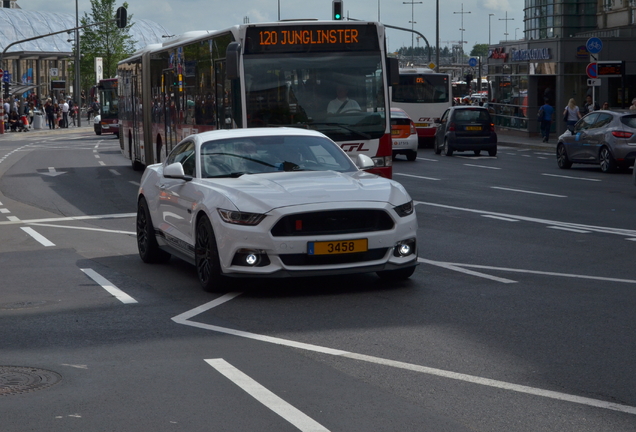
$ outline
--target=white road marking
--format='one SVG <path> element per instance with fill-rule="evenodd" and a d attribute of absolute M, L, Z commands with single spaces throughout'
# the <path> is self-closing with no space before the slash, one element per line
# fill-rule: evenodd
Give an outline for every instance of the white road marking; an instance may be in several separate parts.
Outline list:
<path fill-rule="evenodd" d="M 136 300 L 118 288 L 105 278 L 96 272 L 92 269 L 81 269 L 82 273 L 83 272 L 108 292 L 120 301 L 125 304 L 139 303 Z"/>
<path fill-rule="evenodd" d="M 537 223 L 547 225 L 553 225 L 578 229 L 590 230 L 594 232 L 617 235 L 625 237 L 636 237 L 636 230 L 631 230 L 615 228 L 595 226 L 565 222 L 543 219 L 529 217 L 489 211 L 477 209 L 472 209 L 436 203 L 418 201 L 414 201 L 414 205 L 425 205 L 435 207 L 480 214 L 481 215 L 490 215 L 516 219 L 523 221 Z"/>
<path fill-rule="evenodd" d="M 522 190 L 509 188 L 499 187 L 494 186 L 490 188 L 501 190 L 516 192 L 546 196 L 565 198 L 567 198 L 567 196 L 552 194 L 538 192 L 532 191 Z"/>
<path fill-rule="evenodd" d="M 330 432 L 326 428 L 287 402 L 223 359 L 219 358 L 217 359 L 204 359 L 207 363 L 255 399 L 303 432 Z"/>
<path fill-rule="evenodd" d="M 504 221 L 513 222 L 519 222 L 519 220 L 517 219 L 515 219 L 503 217 L 491 215 L 480 215 L 483 217 L 495 219 Z"/>
<path fill-rule="evenodd" d="M 529 158 L 532 156 L 524 154 L 520 156 Z"/>
<path fill-rule="evenodd" d="M 37 219 L 25 220 L 21 220 L 16 217 L 16 218 L 9 221 L 0 222 L 0 225 L 6 225 L 19 223 L 28 224 L 39 223 L 68 221 L 83 220 L 106 219 L 118 219 L 123 218 L 136 217 L 136 213 L 125 213 L 123 214 L 95 215 L 93 216 L 75 216 L 69 217 L 49 218 Z"/>
<path fill-rule="evenodd" d="M 556 226 L 548 226 L 545 228 L 561 230 L 578 233 L 591 233 L 591 231 L 588 231 L 571 228 Z"/>
<path fill-rule="evenodd" d="M 580 180 L 589 181 L 600 182 L 603 180 L 598 179 L 579 177 L 560 175 L 550 174 L 546 173 L 542 173 L 541 175 L 546 176 L 561 178 L 570 179 Z"/>
<path fill-rule="evenodd" d="M 121 175 L 117 170 L 113 169 L 109 169 L 109 170 L 112 174 L 116 176 L 120 176 Z"/>
<path fill-rule="evenodd" d="M 484 278 L 503 283 L 517 283 L 517 281 L 512 280 L 498 277 L 465 269 L 459 266 L 449 263 L 430 260 L 422 258 L 418 258 L 418 262 L 420 262 L 448 269 L 454 271 L 466 274 L 473 276 Z"/>
<path fill-rule="evenodd" d="M 438 181 L 441 179 L 414 175 L 407 174 L 401 173 L 393 173 L 393 175 L 404 176 L 410 177 L 423 179 L 428 180 Z"/>
<path fill-rule="evenodd" d="M 636 241 L 636 238 L 632 237 L 630 238 L 626 238 L 626 240 L 631 241 Z"/>
<path fill-rule="evenodd" d="M 67 173 L 65 172 L 57 172 L 55 168 L 53 167 L 48 167 L 48 172 L 41 174 L 53 177 L 61 175 Z"/>
<path fill-rule="evenodd" d="M 94 157 L 98 159 L 100 158 L 100 155 L 99 154 L 95 154 Z"/>
<path fill-rule="evenodd" d="M 140 186 L 140 183 L 135 181 L 130 181 L 128 182 L 134 185 L 139 186 Z"/>
<path fill-rule="evenodd" d="M 10 223 L 21 222 L 19 218 L 15 216 L 7 216 L 8 222 L 6 223 Z M 3 224 L 3 222 L 0 222 L 0 224 Z"/>
<path fill-rule="evenodd" d="M 10 210 L 5 208 L 0 208 L 0 213 L 5 214 L 10 213 Z"/>
<path fill-rule="evenodd" d="M 470 164 L 464 164 L 465 166 L 474 167 L 489 169 L 498 170 L 503 169 L 499 167 L 494 167 L 478 165 Z"/>
<path fill-rule="evenodd" d="M 28 224 L 30 225 L 37 226 L 49 227 L 69 229 L 83 230 L 101 232 L 113 233 L 117 234 L 136 235 L 136 232 L 126 231 L 114 230 L 94 228 L 69 226 L 49 224 L 39 223 Z"/>
<path fill-rule="evenodd" d="M 213 308 L 235 297 L 241 293 L 230 293 L 231 298 L 225 296 L 210 302 L 172 318 L 176 323 L 203 329 L 269 343 L 337 356 L 353 359 L 426 374 L 451 379 L 527 394 L 569 402 L 636 415 L 636 407 L 609 402 L 526 386 L 439 369 L 365 355 L 282 339 L 195 322 L 188 319 Z"/>
<path fill-rule="evenodd" d="M 106 164 L 102 161 L 100 159 L 99 163 L 101 166 L 105 166 Z"/>
<path fill-rule="evenodd" d="M 31 236 L 37 241 L 43 245 L 43 246 L 48 247 L 55 246 L 55 244 L 50 241 L 46 238 L 37 232 L 33 229 L 28 227 L 21 227 L 22 230 Z"/>
<path fill-rule="evenodd" d="M 436 159 L 431 159 L 418 157 L 417 159 L 420 160 L 428 161 L 433 162 L 438 162 L 438 160 Z"/>
<path fill-rule="evenodd" d="M 544 157 L 539 156 L 539 157 L 536 158 L 539 159 L 545 160 L 548 158 Z"/>
<path fill-rule="evenodd" d="M 554 156 L 554 154 L 553 153 L 541 152 L 536 152 L 533 154 L 538 155 L 543 155 L 550 156 Z"/>

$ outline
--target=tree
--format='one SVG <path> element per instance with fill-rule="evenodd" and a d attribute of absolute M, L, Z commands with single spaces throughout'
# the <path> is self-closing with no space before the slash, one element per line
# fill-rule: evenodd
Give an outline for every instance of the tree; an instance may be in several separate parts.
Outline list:
<path fill-rule="evenodd" d="M 471 57 L 476 57 L 478 56 L 483 57 L 487 57 L 488 53 L 488 44 L 475 44 L 472 49 L 471 53 L 470 54 Z"/>
<path fill-rule="evenodd" d="M 103 74 L 104 78 L 116 77 L 117 63 L 134 52 L 135 48 L 135 42 L 129 34 L 129 29 L 133 26 L 132 15 L 128 16 L 128 26 L 122 29 L 118 28 L 115 21 L 116 11 L 115 0 L 91 0 L 91 11 L 90 16 L 86 11 L 81 19 L 81 25 L 97 24 L 83 29 L 80 41 L 80 51 L 82 58 L 80 63 L 81 79 L 81 88 L 87 90 L 95 83 L 95 58 L 100 56 L 103 60 Z M 128 3 L 124 2 L 123 7 L 128 8 Z"/>

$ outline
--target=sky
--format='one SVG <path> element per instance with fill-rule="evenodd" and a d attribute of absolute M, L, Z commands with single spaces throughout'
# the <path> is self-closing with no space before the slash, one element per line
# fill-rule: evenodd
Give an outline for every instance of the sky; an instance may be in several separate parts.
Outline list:
<path fill-rule="evenodd" d="M 246 18 L 252 23 L 277 21 L 280 13 L 280 19 L 313 18 L 321 20 L 331 19 L 332 0 L 235 0 L 231 1 L 213 0 L 129 0 L 128 14 L 136 18 L 157 22 L 174 34 L 197 30 L 217 30 L 243 23 Z M 523 38 L 523 0 L 439 0 L 439 23 L 440 47 L 449 46 L 465 40 L 464 49 L 468 53 L 475 44 L 493 42 Z M 431 46 L 435 46 L 436 14 L 436 1 L 430 0 L 344 0 L 345 15 L 355 19 L 379 21 L 396 27 L 413 28 L 423 34 Z M 48 0 L 16 0 L 23 10 L 64 13 L 75 15 L 77 2 L 80 17 L 90 12 L 90 0 L 52 2 Z M 387 33 L 389 51 L 394 51 L 403 46 L 418 46 L 418 41 L 411 32 L 389 29 Z M 123 0 L 115 2 L 117 6 L 123 5 Z M 419 40 L 420 46 L 425 46 L 425 41 Z"/>

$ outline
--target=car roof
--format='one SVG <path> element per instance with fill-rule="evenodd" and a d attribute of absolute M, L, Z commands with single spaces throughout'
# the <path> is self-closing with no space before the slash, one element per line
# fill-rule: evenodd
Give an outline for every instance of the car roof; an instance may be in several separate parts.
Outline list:
<path fill-rule="evenodd" d="M 245 138 L 259 136 L 310 136 L 328 138 L 323 134 L 316 131 L 299 128 L 279 127 L 267 127 L 263 128 L 252 128 L 230 129 L 224 129 L 202 132 L 190 136 L 201 142 L 213 140 L 232 138 Z"/>

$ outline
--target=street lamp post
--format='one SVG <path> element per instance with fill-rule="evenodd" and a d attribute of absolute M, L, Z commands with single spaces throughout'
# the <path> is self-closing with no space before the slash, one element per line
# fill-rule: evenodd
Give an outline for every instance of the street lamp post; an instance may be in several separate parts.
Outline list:
<path fill-rule="evenodd" d="M 505 17 L 507 18 L 501 19 L 501 18 L 498 20 L 504 20 L 505 22 L 505 31 L 504 35 L 506 36 L 506 43 L 507 41 L 507 37 L 509 34 L 507 29 L 508 21 L 513 20 L 515 19 L 513 18 L 508 18 L 507 16 L 507 12 L 506 10 Z"/>
<path fill-rule="evenodd" d="M 496 14 L 490 13 L 489 14 L 489 37 L 488 42 L 489 40 L 489 47 L 491 44 L 491 17 L 495 15 Z"/>
<path fill-rule="evenodd" d="M 424 2 L 420 1 L 412 1 L 408 2 L 403 2 L 403 4 L 411 4 L 412 8 L 412 20 L 410 21 L 412 29 L 412 57 L 414 60 L 414 32 L 413 34 L 415 20 L 414 22 L 414 4 L 421 4 Z"/>
<path fill-rule="evenodd" d="M 79 19 L 78 0 L 76 0 L 76 14 L 75 53 L 75 74 L 74 95 L 74 99 L 75 104 L 79 107 L 76 114 L 77 124 L 79 128 L 81 125 L 81 86 L 80 63 L 81 59 L 80 52 L 80 44 L 79 23 Z"/>
<path fill-rule="evenodd" d="M 463 46 L 464 42 L 463 33 L 465 31 L 463 23 L 463 16 L 464 14 L 468 14 L 472 13 L 470 11 L 466 12 L 464 12 L 463 7 L 463 2 L 461 5 L 461 12 L 453 12 L 453 14 L 461 14 L 461 29 L 460 27 L 461 35 L 460 46 L 461 62 L 463 65 L 464 58 L 464 51 Z M 463 66 L 462 67 L 462 71 L 461 72 L 463 76 Z"/>

